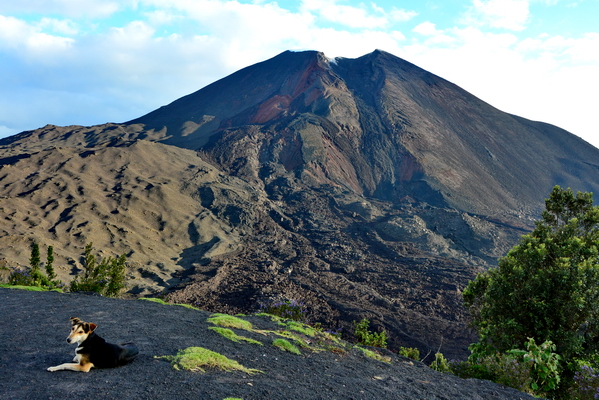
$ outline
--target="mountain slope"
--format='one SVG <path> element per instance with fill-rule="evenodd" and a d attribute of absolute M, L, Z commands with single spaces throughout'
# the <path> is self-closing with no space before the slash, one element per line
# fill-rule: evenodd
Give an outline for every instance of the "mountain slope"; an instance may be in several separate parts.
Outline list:
<path fill-rule="evenodd" d="M 472 379 L 465 380 L 449 374 L 437 372 L 420 363 L 383 350 L 383 355 L 389 357 L 390 363 L 378 361 L 368 357 L 358 350 L 336 346 L 329 351 L 311 351 L 302 347 L 301 356 L 283 351 L 272 345 L 275 334 L 261 334 L 235 329 L 236 334 L 254 339 L 262 344 L 236 343 L 209 329 L 215 326 L 207 321 L 212 313 L 175 306 L 167 306 L 145 301 L 122 300 L 83 295 L 48 292 L 31 292 L 0 288 L 0 311 L 4 318 L 0 328 L 0 397 L 7 400 L 65 398 L 74 389 L 81 398 L 148 400 L 192 399 L 219 400 L 232 397 L 253 400 L 278 398 L 311 400 L 330 399 L 407 399 L 460 398 L 476 400 L 533 400 L 532 396 L 492 382 Z M 64 340 L 70 327 L 69 318 L 74 315 L 97 324 L 97 333 L 111 343 L 134 342 L 141 351 L 132 363 L 114 369 L 93 369 L 86 374 L 69 371 L 47 372 L 46 367 L 71 361 L 75 347 Z M 199 346 L 230 358 L 249 368 L 259 369 L 264 372 L 251 375 L 236 371 L 222 371 L 217 368 L 206 368 L 205 372 L 174 369 L 168 361 L 153 357 L 172 356 L 184 348 Z M 280 332 L 284 328 L 266 317 L 249 316 L 243 318 L 258 329 Z M 33 322 L 45 329 L 35 329 L 24 339 L 23 328 Z M 20 351 L 14 351 L 16 343 Z"/>
<path fill-rule="evenodd" d="M 599 189 L 599 150 L 560 128 L 503 113 L 447 81 L 381 50 L 356 59 L 327 59 L 321 52 L 287 52 L 242 70 L 131 122 L 87 127 L 45 127 L 0 140 L 0 206 L 5 222 L 0 233 L 0 257 L 5 265 L 27 265 L 31 241 L 54 246 L 61 265 L 60 277 L 67 281 L 77 269 L 84 245 L 90 241 L 107 255 L 128 254 L 131 294 L 146 295 L 167 290 L 170 300 L 192 303 L 211 311 L 249 312 L 278 299 L 302 299 L 308 306 L 310 320 L 351 331 L 353 319 L 369 318 L 374 328 L 389 330 L 391 346 L 417 346 L 425 353 L 440 347 L 449 358 L 463 358 L 473 337 L 461 299 L 461 290 L 476 273 L 494 265 L 534 224 L 552 187 L 557 184 L 586 192 Z"/>

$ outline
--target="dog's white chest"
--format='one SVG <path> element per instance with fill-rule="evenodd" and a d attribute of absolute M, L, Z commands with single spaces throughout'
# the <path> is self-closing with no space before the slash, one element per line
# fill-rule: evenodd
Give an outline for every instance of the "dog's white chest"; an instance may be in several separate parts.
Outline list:
<path fill-rule="evenodd" d="M 79 351 L 83 349 L 83 347 L 78 347 L 76 350 L 76 355 L 74 359 L 73 358 L 73 362 L 80 362 L 82 355 L 78 353 Z"/>

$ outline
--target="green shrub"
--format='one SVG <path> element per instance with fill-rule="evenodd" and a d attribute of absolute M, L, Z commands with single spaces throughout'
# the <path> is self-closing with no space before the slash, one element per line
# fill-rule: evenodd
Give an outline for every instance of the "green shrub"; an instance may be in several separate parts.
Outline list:
<path fill-rule="evenodd" d="M 418 361 L 420 360 L 420 351 L 416 348 L 412 348 L 400 347 L 399 352 L 399 354 L 405 357 Z"/>
<path fill-rule="evenodd" d="M 451 365 L 451 372 L 463 378 L 473 378 L 489 380 L 537 396 L 545 397 L 558 387 L 560 381 L 559 368 L 559 357 L 555 352 L 555 345 L 548 341 L 540 345 L 535 344 L 534 338 L 525 343 L 526 350 L 515 349 L 502 353 L 489 354 L 481 351 L 481 347 L 475 344 L 470 346 L 472 353 L 468 361 Z"/>
<path fill-rule="evenodd" d="M 444 356 L 442 353 L 438 352 L 435 355 L 435 360 L 431 363 L 430 367 L 435 370 L 441 372 L 451 372 L 451 369 L 448 361 Z"/>
<path fill-rule="evenodd" d="M 385 331 L 378 333 L 369 331 L 369 327 L 370 323 L 368 319 L 363 319 L 357 323 L 354 321 L 355 328 L 354 331 L 354 335 L 358 340 L 359 344 L 368 346 L 386 348 L 387 346 L 387 335 Z"/>
<path fill-rule="evenodd" d="M 57 279 L 53 267 L 54 256 L 53 254 L 53 246 L 48 246 L 47 253 L 47 261 L 45 266 L 46 274 L 40 269 L 41 263 L 39 245 L 34 242 L 31 247 L 30 264 L 29 269 L 23 268 L 17 268 L 12 270 L 7 281 L 10 285 L 21 286 L 35 286 L 49 289 L 60 288 L 64 285 Z"/>
<path fill-rule="evenodd" d="M 560 356 L 555 353 L 556 347 L 551 341 L 547 341 L 538 346 L 533 338 L 529 338 L 528 342 L 525 343 L 526 350 L 517 349 L 508 351 L 508 353 L 514 356 L 521 362 L 529 365 L 532 379 L 531 388 L 534 394 L 543 396 L 557 388 L 560 382 L 559 367 Z"/>
<path fill-rule="evenodd" d="M 498 266 L 478 275 L 464 290 L 464 301 L 473 316 L 473 324 L 479 334 L 480 352 L 488 354 L 503 353 L 520 346 L 531 338 L 540 343 L 550 341 L 556 345 L 560 357 L 557 361 L 563 377 L 559 381 L 554 377 L 544 383 L 540 374 L 553 374 L 552 370 L 535 370 L 535 383 L 543 390 L 544 385 L 558 385 L 547 395 L 562 398 L 572 384 L 577 360 L 590 360 L 599 355 L 599 308 L 599 206 L 593 206 L 593 194 L 578 192 L 575 196 L 571 189 L 564 190 L 556 185 L 545 203 L 546 208 L 531 234 L 523 236 L 518 244 L 499 260 Z"/>
<path fill-rule="evenodd" d="M 80 291 L 95 292 L 110 297 L 115 297 L 119 295 L 125 287 L 126 257 L 124 254 L 117 258 L 110 257 L 101 259 L 99 263 L 96 262 L 96 257 L 92 254 L 93 248 L 93 244 L 89 243 L 85 248 L 83 267 L 83 271 L 74 278 L 70 285 L 70 291 Z"/>
<path fill-rule="evenodd" d="M 473 378 L 492 381 L 496 383 L 514 388 L 523 392 L 532 393 L 531 388 L 532 378 L 530 372 L 530 366 L 524 363 L 519 362 L 513 355 L 496 353 L 492 355 L 486 355 L 478 358 L 476 362 L 468 361 L 454 363 L 450 365 L 451 372 L 458 376 L 466 379 Z"/>

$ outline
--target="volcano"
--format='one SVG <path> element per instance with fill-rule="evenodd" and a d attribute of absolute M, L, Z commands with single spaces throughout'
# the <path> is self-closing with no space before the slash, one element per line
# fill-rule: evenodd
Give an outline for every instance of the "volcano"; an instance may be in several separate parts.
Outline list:
<path fill-rule="evenodd" d="M 133 121 L 92 126 L 48 126 L 0 140 L 0 192 L 4 223 L 0 230 L 0 262 L 7 266 L 27 265 L 30 242 L 54 246 L 60 277 L 67 282 L 79 265 L 84 246 L 90 242 L 109 255 L 127 253 L 130 295 L 140 296 L 165 293 L 170 300 L 192 304 L 209 311 L 252 312 L 275 300 L 300 300 L 306 304 L 309 320 L 351 332 L 352 321 L 368 317 L 374 329 L 386 329 L 392 346 L 419 347 L 423 353 L 440 348 L 449 358 L 464 358 L 468 344 L 475 340 L 461 302 L 461 290 L 477 273 L 491 267 L 534 225 L 554 184 L 590 193 L 599 191 L 599 150 L 564 129 L 502 112 L 451 83 L 389 53 L 378 50 L 357 59 L 329 58 L 317 51 L 287 52 L 246 68 Z"/>

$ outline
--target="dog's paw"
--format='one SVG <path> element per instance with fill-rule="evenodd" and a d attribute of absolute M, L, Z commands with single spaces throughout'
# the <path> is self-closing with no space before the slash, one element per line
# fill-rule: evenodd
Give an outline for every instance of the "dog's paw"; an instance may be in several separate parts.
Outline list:
<path fill-rule="evenodd" d="M 57 371 L 60 369 L 57 367 L 48 367 L 47 370 L 48 371 L 52 372 Z"/>

